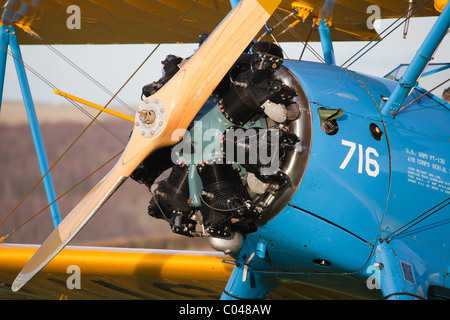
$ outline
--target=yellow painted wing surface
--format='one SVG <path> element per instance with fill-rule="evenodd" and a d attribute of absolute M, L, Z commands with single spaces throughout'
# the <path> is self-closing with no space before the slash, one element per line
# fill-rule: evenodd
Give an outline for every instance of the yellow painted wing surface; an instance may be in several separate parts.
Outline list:
<path fill-rule="evenodd" d="M 199 34 L 212 32 L 217 25 L 230 11 L 230 0 L 56 0 L 37 1 L 25 0 L 9 1 L 1 0 L 1 22 L 17 25 L 21 44 L 109 44 L 154 43 L 197 43 Z M 375 31 L 367 28 L 366 22 L 373 12 L 366 10 L 373 4 L 380 8 L 381 18 L 398 18 L 408 10 L 408 0 L 341 0 L 337 1 L 313 0 L 283 0 L 268 24 L 272 26 L 291 12 L 293 3 L 300 3 L 304 6 L 313 9 L 305 21 L 297 24 L 294 29 L 300 36 L 287 31 L 277 39 L 281 41 L 297 42 L 307 38 L 313 17 L 331 19 L 332 37 L 334 41 L 346 41 L 369 40 L 376 36 Z M 419 12 L 413 16 L 434 16 L 439 14 L 432 0 Z M 311 41 L 319 41 L 318 31 L 311 34 Z M 79 30 L 73 27 L 78 13 L 80 19 Z M 75 2 L 80 11 L 67 10 Z M 276 35 L 285 28 L 280 27 Z M 293 23 L 293 17 L 287 23 Z M 25 32 L 34 36 L 25 36 Z"/>
<path fill-rule="evenodd" d="M 17 292 L 11 292 L 11 285 L 20 270 L 28 261 L 39 247 L 34 245 L 0 244 L 0 299 L 183 299 L 219 299 L 231 273 L 234 266 L 221 261 L 231 259 L 222 254 L 214 252 L 202 252 L 138 249 L 91 247 L 66 247 L 40 272 L 23 288 Z M 80 289 L 74 287 L 80 279 Z"/>
<path fill-rule="evenodd" d="M 0 244 L 0 300 L 10 299 L 19 300 L 29 299 L 46 300 L 86 300 L 122 300 L 210 300 L 219 299 L 233 270 L 232 259 L 218 252 L 188 251 L 92 247 L 68 246 L 64 249 L 42 270 L 18 292 L 12 292 L 11 286 L 18 272 L 37 250 L 39 245 L 7 244 Z M 268 296 L 268 300 L 334 300 L 339 299 L 352 300 L 361 298 L 308 283 L 308 276 L 303 283 L 287 283 L 278 287 Z M 79 268 L 80 289 L 67 287 L 76 285 L 76 267 Z"/>

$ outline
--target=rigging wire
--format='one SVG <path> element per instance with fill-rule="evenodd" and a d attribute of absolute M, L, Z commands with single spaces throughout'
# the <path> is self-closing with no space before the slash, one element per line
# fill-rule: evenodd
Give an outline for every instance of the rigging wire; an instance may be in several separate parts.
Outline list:
<path fill-rule="evenodd" d="M 282 22 L 282 24 L 286 29 L 288 31 L 300 42 L 302 42 L 315 57 L 322 63 L 326 63 L 325 61 L 320 54 L 298 34 L 298 32 L 294 31 L 293 28 L 289 28 L 289 26 L 284 22 Z M 274 12 L 273 16 L 277 19 L 280 20 L 282 20 L 281 16 Z"/>
<path fill-rule="evenodd" d="M 381 244 L 384 241 L 388 242 L 387 243 L 407 230 L 408 230 L 422 221 L 428 218 L 434 214 L 438 212 L 447 206 L 450 205 L 450 197 L 443 201 L 428 210 L 417 217 L 411 220 L 399 228 L 389 234 L 385 237 L 379 240 Z M 435 210 L 433 212 L 429 213 L 429 212 L 433 210 Z"/>
<path fill-rule="evenodd" d="M 299 60 L 302 60 L 303 56 L 304 53 L 306 48 L 309 43 L 311 35 L 315 28 L 317 22 L 317 18 L 313 18 L 313 22 L 308 34 L 307 38 L 302 50 L 301 54 L 299 58 Z"/>
<path fill-rule="evenodd" d="M 420 4 L 423 0 L 420 0 L 417 4 L 410 8 L 408 11 L 398 18 L 387 27 L 380 33 L 372 39 L 364 46 L 352 56 L 344 62 L 341 66 L 343 68 L 345 68 L 345 64 L 346 64 L 352 59 L 356 56 L 367 47 L 371 45 L 372 43 L 378 39 L 380 39 L 381 42 L 384 38 L 381 37 L 385 32 L 395 24 L 403 17 L 408 14 L 408 12 L 414 8 L 416 6 Z M 370 50 L 371 48 L 367 49 Z"/>
<path fill-rule="evenodd" d="M 410 14 L 413 3 L 413 0 L 409 0 L 408 9 L 409 7 L 408 12 L 409 12 L 406 17 L 406 21 L 407 20 L 405 24 L 403 34 L 403 38 L 406 39 L 406 35 L 407 36 L 410 23 L 410 19 L 412 15 Z"/>
<path fill-rule="evenodd" d="M 59 162 L 67 153 L 81 136 L 86 132 L 88 128 L 94 121 L 98 124 L 113 136 L 121 142 L 126 145 L 126 143 L 116 134 L 102 123 L 95 118 L 89 113 L 72 100 L 66 99 L 70 102 L 89 117 L 92 119 L 92 120 L 88 127 L 85 128 L 78 136 L 60 156 L 55 162 L 38 180 L 33 186 L 18 203 L 9 213 L 0 224 L 0 226 L 4 224 L 8 219 L 26 199 L 35 189 Z M 0 45 L 0 48 L 8 54 L 15 60 L 22 64 L 26 68 L 41 80 L 53 89 L 57 89 L 49 80 L 44 77 L 38 72 L 22 60 L 17 57 L 8 50 L 4 46 Z M 99 113 L 97 117 L 101 114 Z"/>
<path fill-rule="evenodd" d="M 131 80 L 135 75 L 150 58 L 156 51 L 169 37 L 175 29 L 180 23 L 200 0 L 195 0 L 191 5 L 178 20 L 165 36 L 163 40 L 159 43 L 156 46 L 132 74 L 119 89 L 111 98 L 105 106 L 106 109 L 108 106 Z M 101 110 L 84 129 L 75 139 L 49 169 L 36 183 L 29 191 L 20 201 L 16 206 L 7 216 L 0 224 L 0 226 L 4 224 L 7 219 L 11 216 L 24 201 L 51 171 L 67 153 L 73 146 L 96 120 L 102 114 Z M 48 80 L 41 76 L 37 76 L 47 84 L 51 84 Z M 7 52 L 9 51 L 5 47 L 1 48 Z M 21 62 L 25 67 L 26 65 L 23 60 Z M 30 71 L 34 69 L 31 68 Z M 66 192 L 64 195 L 68 194 Z"/>
<path fill-rule="evenodd" d="M 78 71 L 88 79 L 110 96 L 113 96 L 113 93 L 98 81 L 80 67 L 68 58 L 53 46 L 50 44 L 46 42 L 40 36 L 39 38 L 40 42 L 44 45 L 51 50 L 62 59 Z M 116 96 L 115 100 L 117 101 L 134 115 L 135 114 L 135 110 L 118 97 Z"/>
<path fill-rule="evenodd" d="M 204 194 L 200 193 L 200 198 L 203 204 L 204 204 L 209 208 L 212 210 L 214 210 L 220 212 L 231 212 L 239 210 L 244 208 L 248 208 L 247 203 L 244 203 L 244 204 L 234 208 L 230 208 L 224 209 L 213 207 L 206 202 L 203 197 L 203 195 Z"/>
<path fill-rule="evenodd" d="M 21 228 L 26 224 L 35 218 L 47 209 L 53 204 L 73 190 L 104 167 L 116 158 L 121 154 L 122 154 L 124 150 L 122 150 L 103 164 L 77 183 L 62 194 L 52 202 L 47 205 L 28 219 L 17 227 L 15 228 L 4 236 L 0 238 L 0 243 L 1 243 Z M 2 226 L 9 216 L 3 220 L 0 224 L 0 226 Z"/>
<path fill-rule="evenodd" d="M 0 48 L 13 58 L 13 59 L 21 64 L 28 70 L 33 73 L 33 74 L 47 85 L 54 90 L 58 88 L 51 82 L 37 71 L 29 65 L 22 60 L 17 57 L 10 51 L 2 45 L 0 43 Z M 95 119 L 95 122 L 99 125 L 111 135 L 124 145 L 126 145 L 126 142 L 99 120 Z M 86 115 L 92 120 L 94 117 L 73 100 L 66 98 L 67 102 L 68 101 Z"/>
<path fill-rule="evenodd" d="M 261 41 L 265 36 L 272 33 L 279 25 L 283 23 L 291 17 L 296 15 L 298 13 L 298 9 L 294 9 L 292 12 L 283 18 L 277 23 L 272 27 L 268 27 L 266 31 L 258 38 L 257 42 Z"/>
<path fill-rule="evenodd" d="M 395 115 L 395 116 L 399 114 L 399 112 L 400 112 L 412 104 L 419 100 L 426 95 L 427 95 L 436 89 L 440 87 L 446 83 L 450 81 L 450 78 L 441 83 L 430 90 L 424 93 L 406 105 L 400 108 Z M 444 106 L 444 108 L 445 108 L 447 109 L 448 108 Z"/>
<path fill-rule="evenodd" d="M 381 38 L 382 35 L 390 28 L 398 22 L 405 16 L 409 15 L 412 16 L 418 12 L 432 0 L 428 0 L 416 10 L 410 14 L 411 11 L 421 4 L 425 0 L 421 0 L 413 6 L 408 10 L 401 16 L 392 23 L 379 34 L 375 37 L 368 43 L 341 65 L 341 67 L 347 69 L 356 62 L 368 52 L 371 50 L 388 36 L 394 31 L 407 21 L 410 20 L 405 19 L 397 26 L 394 29 L 387 33 L 385 37 Z M 348 65 L 344 66 L 366 48 L 372 44 L 373 42 L 374 44 Z M 380 41 L 376 42 L 374 41 L 380 38 Z"/>

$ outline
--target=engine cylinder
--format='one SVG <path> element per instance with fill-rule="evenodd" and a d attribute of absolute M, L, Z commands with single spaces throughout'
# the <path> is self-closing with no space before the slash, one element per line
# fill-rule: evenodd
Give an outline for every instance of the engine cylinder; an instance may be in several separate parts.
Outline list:
<path fill-rule="evenodd" d="M 202 180 L 203 188 L 201 196 L 203 204 L 201 211 L 203 216 L 203 221 L 209 233 L 217 236 L 224 237 L 230 236 L 231 229 L 229 228 L 230 220 L 234 215 L 239 215 L 243 213 L 245 209 L 246 192 L 241 182 L 240 176 L 230 164 L 218 164 L 215 162 L 200 166 L 199 173 Z"/>
<path fill-rule="evenodd" d="M 167 220 L 173 220 L 174 215 L 179 214 L 190 214 L 191 209 L 188 203 L 189 195 L 188 175 L 189 173 L 188 166 L 174 165 L 168 178 L 160 182 L 154 190 L 153 193 L 153 197 L 148 208 L 149 215 Z"/>

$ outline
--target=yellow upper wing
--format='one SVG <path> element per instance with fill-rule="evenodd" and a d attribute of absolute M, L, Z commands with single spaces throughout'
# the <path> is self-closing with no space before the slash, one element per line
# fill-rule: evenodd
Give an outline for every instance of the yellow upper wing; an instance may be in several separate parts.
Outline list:
<path fill-rule="evenodd" d="M 50 0 L 42 1 L 20 0 L 11 1 L 0 0 L 3 5 L 1 16 L 2 23 L 17 25 L 21 44 L 105 44 L 158 43 L 196 43 L 200 34 L 211 32 L 230 10 L 229 0 L 76 0 L 79 11 L 68 9 L 76 1 L 68 0 Z M 382 18 L 399 17 L 408 10 L 408 0 L 304 0 L 300 1 L 284 0 L 268 24 L 272 26 L 292 11 L 292 3 L 299 3 L 312 10 L 304 23 L 300 22 L 295 26 L 295 30 L 303 40 L 307 38 L 313 17 L 332 19 L 332 37 L 334 41 L 369 40 L 376 36 L 375 31 L 367 28 L 366 22 L 372 13 L 367 13 L 367 8 L 372 5 L 380 6 Z M 414 16 L 438 16 L 432 1 Z M 297 42 L 301 39 L 290 32 L 286 32 L 277 40 Z M 73 28 L 78 12 L 80 16 L 79 29 Z M 319 39 L 317 31 L 312 35 L 311 42 Z M 285 28 L 281 26 L 275 34 L 280 33 Z M 33 36 L 24 36 L 24 31 Z M 293 17 L 287 23 L 293 23 Z"/>
<path fill-rule="evenodd" d="M 221 253 L 157 250 L 89 247 L 67 247 L 58 255 L 22 289 L 15 293 L 11 291 L 11 285 L 18 273 L 39 247 L 34 245 L 0 244 L 0 299 L 183 299 L 218 299 L 222 293 L 234 266 L 221 261 L 230 259 Z M 80 288 L 75 287 L 80 283 Z"/>

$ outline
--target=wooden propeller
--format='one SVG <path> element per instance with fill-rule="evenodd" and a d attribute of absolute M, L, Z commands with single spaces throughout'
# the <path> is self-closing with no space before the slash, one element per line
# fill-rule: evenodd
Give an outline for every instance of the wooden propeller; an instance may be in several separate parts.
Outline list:
<path fill-rule="evenodd" d="M 73 238 L 145 158 L 157 149 L 174 144 L 179 141 L 172 139 L 172 132 L 177 129 L 186 129 L 200 109 L 224 76 L 279 5 L 282 0 L 242 0 L 227 16 L 202 45 L 195 54 L 168 83 L 152 96 L 143 101 L 136 114 L 136 123 L 127 147 L 119 160 L 113 168 L 78 204 L 52 232 L 17 276 L 12 286 L 12 291 L 17 291 L 58 254 Z"/>

